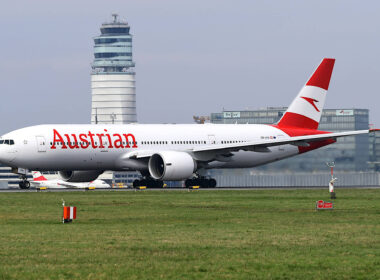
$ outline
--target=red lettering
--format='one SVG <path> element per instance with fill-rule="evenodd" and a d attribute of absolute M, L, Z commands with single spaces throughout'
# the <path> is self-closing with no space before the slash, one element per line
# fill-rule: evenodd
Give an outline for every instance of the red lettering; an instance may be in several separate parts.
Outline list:
<path fill-rule="evenodd" d="M 118 137 L 119 138 L 115 140 L 114 143 L 115 148 L 124 148 L 122 141 L 122 138 L 120 134 L 113 134 L 114 137 Z M 118 144 L 119 143 L 121 144 Z"/>
<path fill-rule="evenodd" d="M 74 140 L 74 145 L 72 145 L 70 138 L 68 134 L 63 134 L 66 136 L 68 143 L 68 145 L 70 149 L 79 148 L 79 147 L 77 143 L 77 138 L 75 134 L 70 134 L 73 136 Z"/>
<path fill-rule="evenodd" d="M 92 147 L 92 148 L 96 149 L 97 147 L 95 144 L 93 137 L 94 136 L 96 135 L 94 134 L 89 131 L 88 133 L 88 137 L 89 136 L 91 140 L 90 139 Z"/>
<path fill-rule="evenodd" d="M 81 134 L 80 133 L 79 138 L 81 142 L 80 146 L 82 147 L 80 148 L 86 149 L 88 148 L 90 144 L 89 143 L 87 140 L 87 135 L 85 134 Z M 83 142 L 85 143 L 82 143 Z"/>
<path fill-rule="evenodd" d="M 51 149 L 56 149 L 55 143 L 58 142 L 56 143 L 61 143 L 62 147 L 62 149 L 67 149 L 67 146 L 66 146 L 64 141 L 62 137 L 57 130 L 53 129 L 54 136 L 53 145 L 52 144 Z"/>
<path fill-rule="evenodd" d="M 108 148 L 113 148 L 111 137 L 108 133 L 106 135 L 108 139 L 108 144 L 109 142 Z M 104 129 L 105 132 L 108 132 L 106 131 L 108 130 Z"/>
<path fill-rule="evenodd" d="M 130 148 L 130 146 L 128 137 L 131 137 L 132 141 L 132 146 L 133 148 L 137 148 L 136 142 L 135 138 L 133 134 L 123 134 L 124 138 L 125 136 L 126 142 L 126 148 Z"/>
<path fill-rule="evenodd" d="M 103 139 L 101 138 L 105 135 L 103 134 L 95 134 L 98 136 L 99 140 L 100 143 L 99 148 L 105 148 L 103 144 Z"/>
<path fill-rule="evenodd" d="M 103 133 L 95 134 L 88 130 L 88 134 L 79 134 L 79 137 L 75 134 L 64 134 L 67 140 L 67 144 L 64 140 L 60 133 L 56 129 L 52 129 L 54 134 L 51 149 L 56 149 L 56 145 L 60 145 L 64 149 L 70 148 L 71 149 L 80 149 L 78 148 L 87 149 L 91 145 L 93 149 L 100 148 L 105 148 L 106 142 L 108 139 L 108 148 L 132 148 L 138 148 L 137 143 L 134 135 L 130 133 L 128 134 L 120 134 L 116 133 L 111 136 L 105 128 Z M 94 136 L 97 136 L 99 140 L 99 146 L 95 145 L 95 141 Z M 124 147 L 123 136 L 127 144 Z M 113 141 L 112 137 L 117 138 Z M 103 138 L 107 136 L 107 140 Z M 72 137 L 73 141 L 70 141 Z"/>

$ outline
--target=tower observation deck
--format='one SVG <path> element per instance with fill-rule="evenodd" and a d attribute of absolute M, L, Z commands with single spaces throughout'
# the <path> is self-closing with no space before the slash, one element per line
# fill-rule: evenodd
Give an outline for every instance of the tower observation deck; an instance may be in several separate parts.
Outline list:
<path fill-rule="evenodd" d="M 127 22 L 119 20 L 118 15 L 113 13 L 113 22 L 103 23 L 100 29 L 101 35 L 94 37 L 94 60 L 92 64 L 91 82 L 92 96 L 92 102 L 91 123 L 97 123 L 101 124 L 118 123 L 118 124 L 135 122 L 137 121 L 136 110 L 135 78 L 135 73 L 133 68 L 135 64 L 132 59 L 132 36 L 130 33 L 130 27 Z"/>

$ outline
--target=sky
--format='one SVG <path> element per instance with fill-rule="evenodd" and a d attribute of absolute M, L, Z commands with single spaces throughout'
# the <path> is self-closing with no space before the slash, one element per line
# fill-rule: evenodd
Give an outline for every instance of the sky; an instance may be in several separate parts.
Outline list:
<path fill-rule="evenodd" d="M 322 59 L 326 57 L 337 58 L 325 108 L 369 108 L 371 123 L 380 127 L 380 93 L 376 86 L 380 73 L 380 1 L 242 1 L 205 0 L 179 1 L 170 0 L 76 1 L 69 0 L 63 1 L 13 1 L 3 0 L 0 15 L 1 36 L 0 43 L 0 134 L 31 125 L 50 123 L 89 123 L 91 103 L 90 73 L 93 56 L 93 37 L 99 34 L 99 27 L 103 22 L 110 21 L 112 13 L 117 13 L 130 24 L 133 37 L 133 58 L 136 63 L 137 118 L 140 123 L 192 123 L 192 115 L 208 115 L 213 112 L 264 108 L 270 106 L 288 106 Z"/>

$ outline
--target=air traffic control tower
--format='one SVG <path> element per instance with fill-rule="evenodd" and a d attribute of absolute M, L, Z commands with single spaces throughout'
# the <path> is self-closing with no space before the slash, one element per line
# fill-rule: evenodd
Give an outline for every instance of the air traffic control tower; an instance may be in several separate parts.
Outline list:
<path fill-rule="evenodd" d="M 92 66 L 91 80 L 92 98 L 92 102 L 91 123 L 106 124 L 121 124 L 137 122 L 136 107 L 135 80 L 135 75 L 134 68 L 135 64 L 132 60 L 132 35 L 129 33 L 130 27 L 127 22 L 119 20 L 118 15 L 113 13 L 113 22 L 105 23 L 100 27 L 101 34 L 94 38 L 94 60 Z"/>

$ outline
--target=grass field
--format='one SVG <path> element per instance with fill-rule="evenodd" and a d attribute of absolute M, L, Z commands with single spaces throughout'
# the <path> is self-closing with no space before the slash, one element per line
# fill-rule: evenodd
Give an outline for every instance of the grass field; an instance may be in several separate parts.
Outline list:
<path fill-rule="evenodd" d="M 334 211 L 315 212 L 315 201 L 321 199 L 329 200 L 327 190 L 260 190 L 187 192 L 183 191 L 105 192 L 39 193 L 0 193 L 0 279 L 380 279 L 380 189 L 338 189 Z M 78 207 L 77 220 L 70 224 L 61 224 L 63 197 L 68 204 Z"/>

